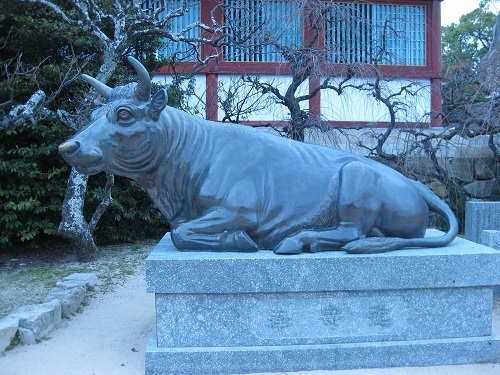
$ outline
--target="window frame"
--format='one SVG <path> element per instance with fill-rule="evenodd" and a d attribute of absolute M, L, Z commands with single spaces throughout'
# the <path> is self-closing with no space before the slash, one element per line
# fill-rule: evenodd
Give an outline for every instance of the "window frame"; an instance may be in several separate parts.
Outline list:
<path fill-rule="evenodd" d="M 325 56 L 329 63 L 338 64 L 374 64 L 372 57 L 376 54 L 381 42 L 380 38 L 383 32 L 384 18 L 389 7 L 396 11 L 395 16 L 387 28 L 387 49 L 380 55 L 380 61 L 376 62 L 379 66 L 386 65 L 391 66 L 422 67 L 426 66 L 426 42 L 427 36 L 425 19 L 427 19 L 426 8 L 424 4 L 407 4 L 403 5 L 391 3 L 357 2 L 347 1 L 335 1 L 338 5 L 346 5 L 345 9 L 339 9 L 340 12 L 344 11 L 346 16 L 331 14 L 323 19 L 324 38 L 324 46 L 332 45 L 332 51 Z M 414 21 L 425 21 L 417 24 L 418 28 L 408 28 L 408 22 Z M 400 60 L 401 64 L 391 62 L 390 60 Z M 409 16 L 411 19 L 401 19 L 402 16 Z M 401 32 L 404 34 L 399 36 L 394 32 Z M 421 38 L 410 39 L 417 35 Z M 409 38 L 405 33 L 410 32 Z M 343 58 L 346 62 L 340 62 Z M 360 16 L 356 15 L 358 11 Z"/>
<path fill-rule="evenodd" d="M 269 50 L 266 52 L 261 52 L 263 60 L 259 60 L 251 59 L 247 60 L 227 59 L 226 46 L 223 47 L 222 52 L 223 52 L 222 57 L 223 61 L 229 62 L 252 63 L 285 63 L 278 51 L 275 50 L 274 46 L 270 45 L 264 45 L 264 48 Z M 291 38 L 291 43 L 298 40 L 302 46 L 304 42 L 304 23 L 301 18 L 297 23 L 297 24 L 301 31 L 297 33 Z M 278 4 L 272 5 L 269 3 L 288 3 L 294 5 L 298 4 L 294 1 L 288 0 L 252 0 L 261 2 L 261 6 L 263 5 L 275 8 L 280 6 L 276 5 Z M 283 9 L 281 16 L 285 16 L 290 12 L 297 12 L 301 10 L 298 8 L 296 9 Z M 235 57 L 238 52 L 238 47 L 232 49 L 235 53 Z M 281 31 L 285 34 L 287 33 L 284 27 Z M 229 0 L 223 0 L 224 5 Z M 278 56 L 278 58 L 271 60 L 274 56 Z M 222 17 L 224 22 L 225 13 Z M 266 30 L 265 24 L 263 29 Z M 280 15 L 277 16 L 279 19 Z"/>
<path fill-rule="evenodd" d="M 441 78 L 441 65 L 440 52 L 441 48 L 440 31 L 440 0 L 371 0 L 342 0 L 338 2 L 352 2 L 374 4 L 407 5 L 418 5 L 425 6 L 425 16 L 426 50 L 424 66 L 399 65 L 380 65 L 379 70 L 385 76 L 392 76 L 406 78 Z M 289 64 L 285 62 L 235 62 L 222 59 L 213 59 L 199 72 L 208 72 L 220 74 L 260 74 L 289 75 L 291 72 Z M 213 16 L 217 22 L 223 23 L 223 12 L 221 8 L 222 0 L 201 0 L 201 21 L 210 25 Z M 327 75 L 340 75 L 345 69 L 345 64 L 330 63 L 325 62 L 323 70 Z M 215 48 L 202 43 L 201 49 L 203 58 L 213 54 Z M 199 65 L 195 62 L 185 62 L 181 70 L 188 72 Z M 365 76 L 375 76 L 374 70 L 370 68 L 370 64 L 366 64 L 367 68 L 363 70 Z M 310 34 L 311 30 L 304 25 L 303 30 L 303 41 Z M 158 73 L 163 74 L 167 73 L 171 70 L 167 66 L 160 69 Z M 221 47 L 215 49 L 219 56 L 223 56 L 223 51 Z M 318 43 L 325 43 L 321 39 Z"/>

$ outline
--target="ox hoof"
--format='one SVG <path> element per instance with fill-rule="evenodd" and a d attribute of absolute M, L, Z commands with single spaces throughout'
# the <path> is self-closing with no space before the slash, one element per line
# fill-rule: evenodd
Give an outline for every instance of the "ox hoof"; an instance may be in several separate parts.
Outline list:
<path fill-rule="evenodd" d="M 303 246 L 300 242 L 295 239 L 291 238 L 286 238 L 274 249 L 274 253 L 277 254 L 298 254 L 302 253 L 303 247 Z"/>
<path fill-rule="evenodd" d="M 238 231 L 231 234 L 224 233 L 225 235 L 223 241 L 228 248 L 234 250 L 242 252 L 255 252 L 259 250 L 258 245 L 243 231 Z"/>

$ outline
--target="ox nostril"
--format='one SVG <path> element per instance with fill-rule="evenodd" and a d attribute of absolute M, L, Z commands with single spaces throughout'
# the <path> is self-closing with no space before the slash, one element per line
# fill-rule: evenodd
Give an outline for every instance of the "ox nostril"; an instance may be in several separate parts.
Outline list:
<path fill-rule="evenodd" d="M 69 140 L 59 145 L 58 149 L 60 153 L 63 153 L 69 156 L 70 156 L 75 153 L 80 149 L 80 143 L 77 141 L 73 140 Z"/>

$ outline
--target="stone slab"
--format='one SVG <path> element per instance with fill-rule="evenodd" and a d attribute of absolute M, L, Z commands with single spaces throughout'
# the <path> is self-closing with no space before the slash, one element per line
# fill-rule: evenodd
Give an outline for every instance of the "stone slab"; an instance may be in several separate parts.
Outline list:
<path fill-rule="evenodd" d="M 70 288 L 65 288 L 55 287 L 49 292 L 43 302 L 48 302 L 54 300 L 59 300 L 61 305 L 61 312 L 63 318 L 69 318 L 75 314 L 78 310 L 85 299 L 86 295 L 86 289 L 85 285 L 81 286 L 77 286 Z"/>
<path fill-rule="evenodd" d="M 161 348 L 156 345 L 156 335 L 154 332 L 145 351 L 146 375 L 193 374 L 213 375 L 234 374 L 244 374 L 262 372 L 287 372 L 320 370 L 337 370 L 367 368 L 375 368 L 471 364 L 476 363 L 494 363 L 500 361 L 500 337 L 495 335 L 477 338 L 380 342 L 366 343 L 275 346 L 205 348 Z"/>
<path fill-rule="evenodd" d="M 465 239 L 475 242 L 480 243 L 482 231 L 485 230 L 500 230 L 500 202 L 467 201 L 466 206 Z"/>
<path fill-rule="evenodd" d="M 322 252 L 313 254 L 307 253 L 290 256 L 278 256 L 270 251 L 261 251 L 254 253 L 216 252 L 181 252 L 174 247 L 168 232 L 146 259 L 146 286 L 148 292 L 169 294 L 282 292 L 287 293 L 333 291 L 356 291 L 472 287 L 500 285 L 500 253 L 484 246 L 459 238 L 446 247 L 433 249 L 408 249 L 373 255 L 366 254 L 352 255 L 342 251 Z M 430 229 L 428 236 L 440 236 L 441 232 Z"/>
<path fill-rule="evenodd" d="M 0 319 L 0 354 L 10 345 L 13 338 L 14 338 L 19 326 L 19 318 L 17 318 L 9 315 Z"/>
<path fill-rule="evenodd" d="M 481 232 L 480 243 L 482 244 L 497 250 L 500 250 L 500 230 L 484 230 Z"/>
<path fill-rule="evenodd" d="M 10 315 L 19 319 L 19 327 L 29 329 L 34 333 L 36 340 L 41 340 L 51 332 L 55 328 L 61 324 L 61 305 L 59 300 L 52 300 L 52 301 L 41 304 L 23 306 L 14 310 Z"/>
<path fill-rule="evenodd" d="M 156 304 L 158 343 L 159 347 L 179 347 L 249 346 L 318 344 L 414 340 L 441 338 L 486 336 L 491 335 L 493 290 L 486 288 L 461 288 L 388 291 L 289 293 L 261 293 L 188 295 L 156 294 Z"/>
<path fill-rule="evenodd" d="M 94 286 L 100 283 L 100 281 L 96 275 L 92 273 L 74 273 L 67 276 L 62 280 L 65 281 L 75 281 L 80 282 L 82 286 Z"/>
<path fill-rule="evenodd" d="M 94 286 L 100 282 L 96 275 L 91 273 L 75 273 L 66 277 L 61 281 L 56 283 L 56 287 L 68 289 L 76 287 L 85 287 Z"/>

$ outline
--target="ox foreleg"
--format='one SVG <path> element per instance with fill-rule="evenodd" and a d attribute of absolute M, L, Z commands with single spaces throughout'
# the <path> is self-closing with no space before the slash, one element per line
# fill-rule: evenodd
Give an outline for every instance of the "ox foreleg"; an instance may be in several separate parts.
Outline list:
<path fill-rule="evenodd" d="M 235 251 L 248 252 L 254 252 L 259 249 L 258 245 L 253 241 L 245 231 L 245 229 L 251 226 L 251 220 L 244 215 L 233 213 L 232 211 L 222 208 L 218 208 L 197 219 L 181 223 L 175 226 L 171 233 L 171 237 L 174 244 L 179 250 Z"/>

